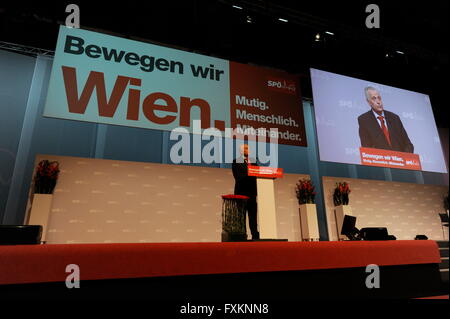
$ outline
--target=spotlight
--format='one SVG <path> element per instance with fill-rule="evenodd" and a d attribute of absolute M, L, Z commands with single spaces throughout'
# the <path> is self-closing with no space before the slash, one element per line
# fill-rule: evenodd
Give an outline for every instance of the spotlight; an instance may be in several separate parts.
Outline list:
<path fill-rule="evenodd" d="M 325 33 L 329 35 L 334 36 L 334 33 L 329 31 L 325 31 Z"/>
<path fill-rule="evenodd" d="M 320 33 L 317 33 L 315 36 L 315 41 L 317 41 L 315 42 L 320 41 L 321 37 Z"/>
<path fill-rule="evenodd" d="M 248 23 L 252 23 L 253 22 L 252 17 L 248 16 L 246 18 L 246 22 Z"/>
<path fill-rule="evenodd" d="M 282 18 L 278 18 L 279 21 L 287 23 L 289 21 L 286 19 Z"/>
<path fill-rule="evenodd" d="M 232 5 L 233 8 L 241 10 L 244 8 L 241 7 L 236 5 Z"/>

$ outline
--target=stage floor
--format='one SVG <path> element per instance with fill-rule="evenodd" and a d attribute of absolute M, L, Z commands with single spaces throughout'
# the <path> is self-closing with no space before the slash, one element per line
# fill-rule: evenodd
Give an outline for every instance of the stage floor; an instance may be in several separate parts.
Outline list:
<path fill-rule="evenodd" d="M 437 242 L 425 240 L 419 241 L 297 242 L 192 243 L 112 244 L 87 244 L 0 246 L 0 290 L 21 294 L 25 291 L 32 294 L 48 287 L 58 296 L 64 296 L 59 291 L 65 287 L 64 283 L 67 277 L 66 266 L 73 263 L 79 267 L 83 287 L 94 287 L 90 290 L 94 296 L 107 296 L 121 286 L 129 292 L 135 290 L 131 295 L 136 296 L 138 291 L 144 290 L 148 293 L 148 286 L 159 287 L 153 298 L 183 297 L 182 291 L 191 296 L 225 296 L 230 293 L 237 297 L 236 288 L 244 284 L 243 291 L 254 290 L 253 297 L 262 293 L 261 297 L 290 296 L 285 288 L 293 284 L 302 288 L 294 296 L 356 296 L 393 297 L 397 295 L 405 298 L 430 296 L 442 294 L 435 289 L 440 283 L 439 267 L 440 257 Z M 366 267 L 372 264 L 379 265 L 383 289 L 369 291 L 364 282 L 367 276 Z M 180 285 L 186 288 L 179 291 Z"/>

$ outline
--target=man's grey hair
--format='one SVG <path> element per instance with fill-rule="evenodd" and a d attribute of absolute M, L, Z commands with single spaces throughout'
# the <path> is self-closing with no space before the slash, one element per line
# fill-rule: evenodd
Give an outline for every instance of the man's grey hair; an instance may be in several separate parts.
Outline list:
<path fill-rule="evenodd" d="M 368 92 L 369 90 L 373 90 L 378 92 L 380 91 L 376 88 L 371 86 L 367 86 L 367 88 L 366 86 L 364 90 L 367 101 L 368 99 L 369 101 L 369 96 Z"/>

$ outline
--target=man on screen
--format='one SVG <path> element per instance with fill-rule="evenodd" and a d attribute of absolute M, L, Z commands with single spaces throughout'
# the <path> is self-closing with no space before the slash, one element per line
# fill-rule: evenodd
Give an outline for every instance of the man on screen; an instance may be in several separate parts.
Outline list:
<path fill-rule="evenodd" d="M 372 109 L 358 117 L 359 129 L 359 134 L 362 148 L 363 147 L 392 150 L 401 152 L 414 153 L 414 147 L 409 138 L 407 133 L 404 128 L 399 116 L 395 113 L 384 110 L 382 99 L 378 90 L 370 86 L 365 88 L 365 93 L 367 101 L 371 108 Z"/>

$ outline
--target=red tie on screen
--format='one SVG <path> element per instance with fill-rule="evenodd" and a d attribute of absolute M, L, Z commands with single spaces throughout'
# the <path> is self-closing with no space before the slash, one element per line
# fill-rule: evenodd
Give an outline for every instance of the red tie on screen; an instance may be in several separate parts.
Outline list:
<path fill-rule="evenodd" d="M 381 123 L 381 127 L 385 136 L 387 141 L 388 141 L 388 142 L 391 147 L 390 135 L 389 137 L 389 132 L 385 124 L 384 117 L 382 116 L 378 116 L 378 120 L 379 119 Z"/>

